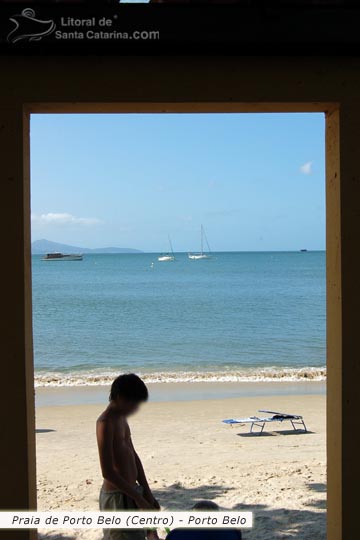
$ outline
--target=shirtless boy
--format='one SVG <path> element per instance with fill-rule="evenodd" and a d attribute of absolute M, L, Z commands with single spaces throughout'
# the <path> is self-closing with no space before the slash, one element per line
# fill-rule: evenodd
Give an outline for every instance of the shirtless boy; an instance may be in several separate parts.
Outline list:
<path fill-rule="evenodd" d="M 96 427 L 97 439 L 101 468 L 104 481 L 100 494 L 100 511 L 111 511 L 135 509 L 152 510 L 161 508 L 154 497 L 148 484 L 141 461 L 135 450 L 131 438 L 130 428 L 127 422 L 127 417 L 137 412 L 141 404 L 148 400 L 148 391 L 143 381 L 134 374 L 126 374 L 118 377 L 112 384 L 108 407 L 98 418 Z M 146 531 L 139 529 L 135 530 L 104 529 L 104 540 L 144 540 L 146 536 Z"/>

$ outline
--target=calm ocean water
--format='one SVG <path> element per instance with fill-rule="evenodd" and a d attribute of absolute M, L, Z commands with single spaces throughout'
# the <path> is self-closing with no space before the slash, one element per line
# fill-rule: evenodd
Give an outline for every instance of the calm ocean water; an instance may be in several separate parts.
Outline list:
<path fill-rule="evenodd" d="M 40 256 L 33 256 L 33 296 L 35 360 L 37 385 L 107 384 L 114 375 L 126 371 L 134 371 L 143 375 L 149 381 L 316 380 L 325 378 L 325 252 L 277 253 L 218 253 L 210 260 L 190 261 L 185 254 L 178 254 L 175 262 L 159 263 L 155 254 L 123 255 L 86 255 L 82 262 L 42 262 Z"/>

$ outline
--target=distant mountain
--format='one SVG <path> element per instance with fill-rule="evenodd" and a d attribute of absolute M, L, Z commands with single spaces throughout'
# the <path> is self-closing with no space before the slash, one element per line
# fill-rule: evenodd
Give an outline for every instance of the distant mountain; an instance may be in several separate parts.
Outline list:
<path fill-rule="evenodd" d="M 142 251 L 137 249 L 129 248 L 108 247 L 104 248 L 98 248 L 92 249 L 68 245 L 50 241 L 45 239 L 43 239 L 32 242 L 32 254 L 42 254 L 55 252 L 68 253 L 92 253 L 107 254 L 114 253 L 142 253 Z"/>

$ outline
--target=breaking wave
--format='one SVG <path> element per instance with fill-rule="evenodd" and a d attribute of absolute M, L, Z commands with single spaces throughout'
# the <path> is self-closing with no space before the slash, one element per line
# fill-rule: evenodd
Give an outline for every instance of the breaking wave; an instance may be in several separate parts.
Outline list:
<path fill-rule="evenodd" d="M 291 382 L 314 381 L 322 381 L 326 380 L 326 367 L 281 368 L 270 367 L 268 368 L 255 368 L 224 372 L 211 371 L 207 372 L 194 371 L 180 372 L 171 371 L 167 372 L 138 373 L 146 383 L 194 383 L 237 382 Z M 98 386 L 109 385 L 120 372 L 102 371 L 93 371 L 86 372 L 81 371 L 68 373 L 54 372 L 35 372 L 35 387 Z"/>

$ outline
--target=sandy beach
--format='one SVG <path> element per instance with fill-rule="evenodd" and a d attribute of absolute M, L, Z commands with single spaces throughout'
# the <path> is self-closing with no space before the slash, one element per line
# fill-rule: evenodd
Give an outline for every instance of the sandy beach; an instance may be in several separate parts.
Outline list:
<path fill-rule="evenodd" d="M 244 538 L 250 540 L 297 539 L 301 540 L 326 539 L 326 458 L 325 395 L 298 394 L 294 395 L 276 395 L 183 401 L 161 401 L 148 403 L 130 423 L 135 446 L 142 459 L 150 483 L 163 508 L 170 510 L 189 509 L 198 499 L 212 499 L 225 509 L 254 510 L 255 528 L 244 533 Z M 101 483 L 95 436 L 95 420 L 105 406 L 90 404 L 39 406 L 37 410 L 37 453 L 38 501 L 40 510 L 98 510 L 98 493 Z M 304 415 L 309 430 L 307 434 L 291 432 L 286 425 L 275 424 L 276 431 L 260 436 L 248 435 L 248 427 L 228 427 L 221 422 L 223 418 L 252 415 L 264 408 Z M 41 531 L 41 538 L 72 540 L 101 540 L 101 530 L 69 531 Z"/>

